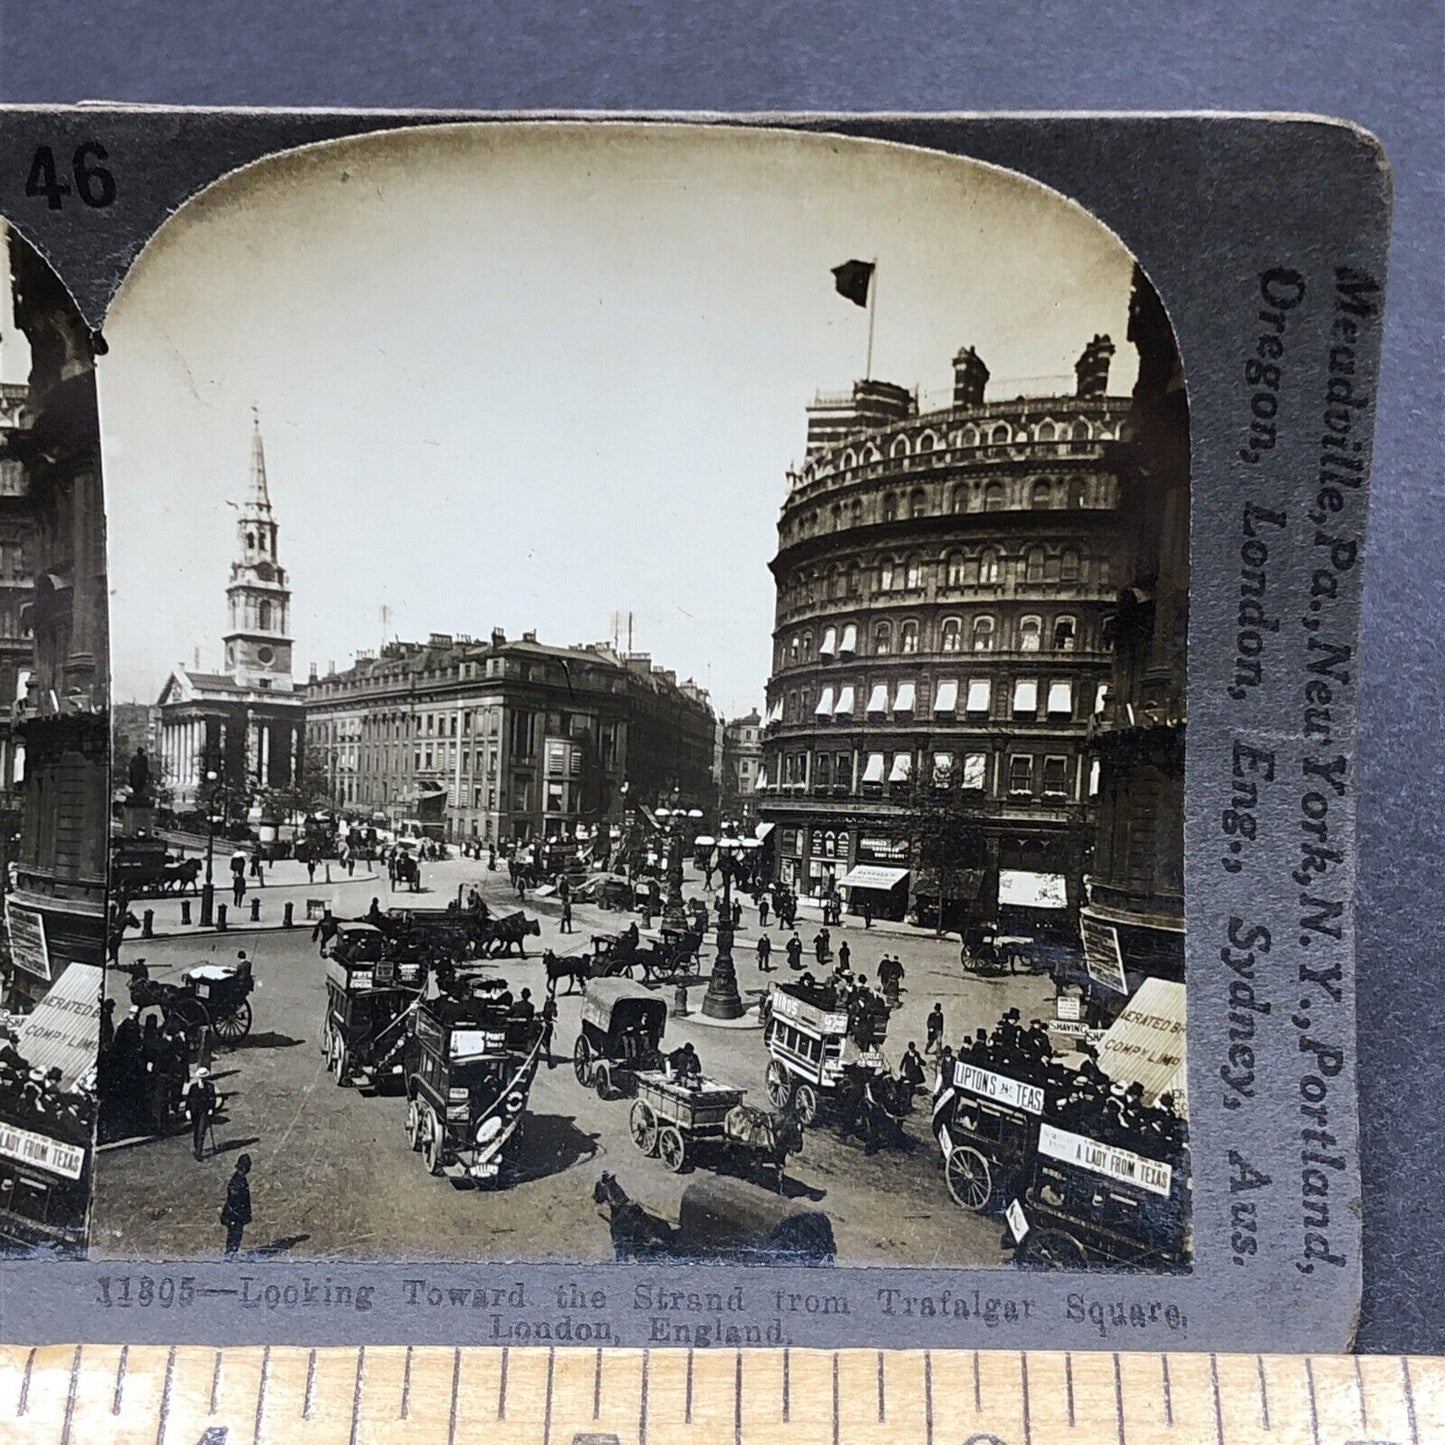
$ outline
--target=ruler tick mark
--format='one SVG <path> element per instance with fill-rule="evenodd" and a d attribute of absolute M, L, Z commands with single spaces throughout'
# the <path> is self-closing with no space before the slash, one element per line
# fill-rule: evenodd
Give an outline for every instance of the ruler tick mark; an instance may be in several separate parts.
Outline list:
<path fill-rule="evenodd" d="M 79 1373 L 83 1346 L 77 1345 L 73 1355 L 61 1437 L 61 1445 L 69 1445 L 79 1380 Z"/>
<path fill-rule="evenodd" d="M 981 1413 L 982 1408 L 981 1401 L 981 1382 L 980 1361 L 979 1352 L 974 1350 L 972 1358 L 972 1369 L 974 1404 L 975 1413 Z"/>
<path fill-rule="evenodd" d="M 359 1433 L 360 1415 L 366 1352 L 365 1345 L 358 1347 L 357 1361 L 353 1392 L 351 1423 L 349 1438 L 349 1445 L 357 1445 Z"/>
<path fill-rule="evenodd" d="M 1305 1368 L 1310 1415 L 1311 1433 L 1313 1445 L 1321 1445 L 1320 1438 L 1319 1425 L 1314 1377 L 1311 1358 L 1305 1356 Z"/>
<path fill-rule="evenodd" d="M 1402 1377 L 1411 1445 L 1419 1445 L 1419 1436 L 1413 1388 L 1408 1357 L 1401 1356 Z"/>
<path fill-rule="evenodd" d="M 167 1428 L 173 1383 L 176 1347 L 172 1346 L 168 1352 L 167 1361 L 158 1416 L 156 1445 L 162 1445 Z"/>
<path fill-rule="evenodd" d="M 1174 1424 L 1172 1405 L 1172 1391 L 1168 1355 L 1160 1355 L 1164 1416 L 1166 1426 L 1172 1428 Z"/>
<path fill-rule="evenodd" d="M 786 1347 L 783 1352 L 782 1385 L 782 1418 L 784 1422 L 790 1421 L 790 1352 Z"/>
<path fill-rule="evenodd" d="M 128 1346 L 123 1345 L 119 1354 L 111 1412 L 113 1416 L 117 1416 L 121 1413 L 123 1398 L 123 1391 L 128 1358 Z"/>
<path fill-rule="evenodd" d="M 1267 1390 L 1267 1381 L 1262 1356 L 1256 1355 L 1256 1368 L 1260 1400 L 1260 1427 L 1267 1431 L 1271 1430 L 1270 1414 Z"/>
<path fill-rule="evenodd" d="M 596 1351 L 594 1373 L 593 1407 L 592 1418 L 596 1422 L 600 1417 L 600 1407 L 601 1399 L 603 1354 L 600 1346 Z"/>
<path fill-rule="evenodd" d="M 214 1352 L 213 1370 L 210 1391 L 208 1415 L 216 1415 L 218 1405 L 218 1398 L 223 1362 L 223 1354 L 219 1349 Z"/>
<path fill-rule="evenodd" d="M 832 1445 L 838 1445 L 840 1428 L 839 1387 L 839 1360 L 838 1353 L 834 1350 L 831 1357 L 831 1433 Z"/>
<path fill-rule="evenodd" d="M 32 1371 L 37 1350 L 33 1346 L 28 1352 L 23 1372 L 21 1388 L 17 1408 L 17 1418 L 25 1416 L 28 1410 L 28 1406 Z"/>
<path fill-rule="evenodd" d="M 1068 1423 L 1071 1428 L 1075 1425 L 1075 1412 L 1072 1361 L 1071 1352 L 1065 1352 L 1065 1377 L 1067 1416 Z"/>
<path fill-rule="evenodd" d="M 1363 1431 L 1368 1431 L 1369 1427 L 1366 1402 L 1359 1356 L 1353 1355 L 1352 1360 L 1357 1402 Z"/>
<path fill-rule="evenodd" d="M 884 1354 L 881 1350 L 877 1352 L 877 1379 L 878 1411 L 877 1418 L 879 1423 L 885 1423 L 886 1419 L 885 1384 L 885 1358 Z"/>
<path fill-rule="evenodd" d="M 543 1445 L 550 1445 L 553 1409 L 555 1361 L 555 1348 L 549 1347 L 548 1351 L 546 1384 L 545 1391 Z"/>
<path fill-rule="evenodd" d="M 684 1423 L 691 1424 L 692 1420 L 694 1351 L 689 1347 L 686 1356 L 685 1398 Z"/>
<path fill-rule="evenodd" d="M 307 1372 L 303 1398 L 302 1419 L 309 1420 L 312 1416 L 314 1397 L 314 1392 L 316 1361 L 316 1352 L 313 1347 L 309 1352 L 308 1357 Z"/>
<path fill-rule="evenodd" d="M 1213 1415 L 1217 1445 L 1224 1445 L 1220 1392 L 1217 1357 L 1212 1351 L 1209 1356 L 1212 1397 Z"/>
<path fill-rule="evenodd" d="M 734 1387 L 735 1392 L 734 1409 L 734 1437 L 735 1445 L 742 1445 L 743 1419 L 743 1366 L 741 1350 L 737 1350 L 735 1354 Z"/>
<path fill-rule="evenodd" d="M 650 1365 L 650 1351 L 644 1350 L 642 1360 L 642 1367 L 639 1414 L 639 1445 L 647 1445 L 649 1371 Z"/>
<path fill-rule="evenodd" d="M 933 1407 L 931 1351 L 925 1351 L 924 1358 L 925 1445 L 933 1445 Z M 977 1357 L 975 1353 L 975 1368 L 977 1368 Z"/>
<path fill-rule="evenodd" d="M 1117 1351 L 1112 1355 L 1118 1445 L 1126 1445 L 1126 1433 L 1121 1364 L 1121 1358 Z"/>
<path fill-rule="evenodd" d="M 1031 1445 L 1032 1439 L 1030 1401 L 1027 1356 L 1020 1352 L 1020 1376 L 1022 1411 L 1022 1426 L 1025 1445 Z"/>
<path fill-rule="evenodd" d="M 497 1418 L 500 1422 L 506 1418 L 506 1402 L 508 1379 L 509 1355 L 509 1347 L 504 1346 L 501 1354 L 499 1389 L 497 1409 Z"/>
<path fill-rule="evenodd" d="M 257 1390 L 256 1407 L 253 1434 L 253 1445 L 261 1445 L 265 1397 L 268 1379 L 271 1352 L 269 1344 L 263 1348 L 261 1372 Z"/>
<path fill-rule="evenodd" d="M 460 1348 L 454 1348 L 453 1365 L 449 1411 L 448 1438 L 448 1445 L 454 1445 L 456 1434 L 460 1374 L 462 1359 Z M 504 1391 L 507 1352 L 504 1346 L 502 1364 Z"/>
<path fill-rule="evenodd" d="M 404 1420 L 409 1418 L 409 1408 L 413 1355 L 413 1347 L 408 1345 L 405 1352 L 403 1376 L 399 1418 Z"/>

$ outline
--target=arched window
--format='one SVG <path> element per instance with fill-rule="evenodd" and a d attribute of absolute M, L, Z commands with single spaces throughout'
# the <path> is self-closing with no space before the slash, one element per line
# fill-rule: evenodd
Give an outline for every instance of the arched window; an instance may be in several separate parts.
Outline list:
<path fill-rule="evenodd" d="M 888 522 L 896 520 L 898 515 L 898 499 L 896 493 L 888 492 L 883 499 L 883 521 Z"/>
<path fill-rule="evenodd" d="M 859 563 L 855 562 L 850 565 L 847 577 L 847 593 L 849 597 L 856 598 L 862 594 L 862 570 Z"/>
<path fill-rule="evenodd" d="M 890 654 L 892 649 L 892 636 L 891 625 L 884 620 L 875 625 L 873 633 L 873 653 L 878 656 L 885 656 Z"/>
<path fill-rule="evenodd" d="M 835 566 L 829 571 L 828 586 L 828 595 L 830 599 L 838 599 L 844 595 L 845 587 L 845 575 L 841 566 Z"/>
<path fill-rule="evenodd" d="M 1055 652 L 1074 652 L 1076 645 L 1076 619 L 1072 616 L 1064 615 L 1056 618 L 1054 623 L 1053 648 Z"/>
<path fill-rule="evenodd" d="M 925 431 L 918 439 L 917 452 L 932 452 L 938 445 L 936 435 L 931 431 Z"/>
<path fill-rule="evenodd" d="M 1005 491 L 1003 483 L 999 481 L 989 481 L 984 488 L 984 511 L 989 512 L 995 512 L 1003 510 L 1005 505 Z"/>
<path fill-rule="evenodd" d="M 848 448 L 843 452 L 841 460 L 841 467 L 845 470 L 850 469 L 856 466 L 858 462 L 858 457 L 856 453 L 852 448 Z"/>
<path fill-rule="evenodd" d="M 908 438 L 904 435 L 898 435 L 890 447 L 890 457 L 903 457 L 909 454 Z"/>
<path fill-rule="evenodd" d="M 1042 548 L 1036 547 L 1030 547 L 1025 555 L 1025 581 L 1031 583 L 1037 583 L 1044 581 L 1044 553 Z"/>
<path fill-rule="evenodd" d="M 965 559 L 962 553 L 952 552 L 945 557 L 945 578 L 946 586 L 950 588 L 961 588 L 965 583 Z"/>
<path fill-rule="evenodd" d="M 971 448 L 977 447 L 979 440 L 978 430 L 972 425 L 967 425 L 959 432 L 957 442 L 958 446 Z"/>
<path fill-rule="evenodd" d="M 798 665 L 801 655 L 801 639 L 800 635 L 795 634 L 791 640 L 789 651 L 789 659 L 790 665 L 794 666 Z"/>
<path fill-rule="evenodd" d="M 918 651 L 919 643 L 919 624 L 915 621 L 909 620 L 902 624 L 900 632 L 900 651 L 904 654 L 913 654 Z"/>
<path fill-rule="evenodd" d="M 854 498 L 850 504 L 850 525 L 855 528 L 861 525 L 862 521 L 863 507 L 861 498 Z"/>
<path fill-rule="evenodd" d="M 1035 439 L 1040 442 L 1052 442 L 1056 434 L 1056 424 L 1050 420 L 1045 420 L 1038 424 L 1035 431 Z"/>
<path fill-rule="evenodd" d="M 989 434 L 990 444 L 996 446 L 1009 444 L 1011 438 L 1011 432 L 1007 423 L 999 422 L 992 427 Z"/>
<path fill-rule="evenodd" d="M 1081 572 L 1080 555 L 1075 549 L 1065 549 L 1062 553 L 1060 559 L 1060 581 L 1067 583 L 1076 583 L 1079 579 Z"/>
<path fill-rule="evenodd" d="M 802 635 L 802 658 L 804 662 L 811 661 L 813 645 L 813 634 L 809 631 L 805 631 Z"/>
<path fill-rule="evenodd" d="M 957 652 L 960 648 L 961 636 L 961 626 L 959 618 L 948 618 L 943 621 L 940 636 L 940 647 L 942 652 L 947 653 Z"/>
<path fill-rule="evenodd" d="M 984 585 L 997 584 L 1000 580 L 1000 561 L 998 553 L 990 549 L 983 552 L 980 557 L 979 564 L 979 582 Z"/>
<path fill-rule="evenodd" d="M 927 514 L 927 497 L 925 489 L 920 487 L 912 490 L 909 499 L 909 517 L 915 519 L 923 517 Z"/>
<path fill-rule="evenodd" d="M 1110 564 L 1107 557 L 1100 557 L 1097 562 L 1097 581 L 1100 586 L 1108 586 L 1110 582 Z"/>
<path fill-rule="evenodd" d="M 1070 508 L 1076 509 L 1084 507 L 1085 495 L 1085 483 L 1083 478 L 1075 477 L 1068 480 L 1068 504 Z"/>
<path fill-rule="evenodd" d="M 875 442 L 869 441 L 865 446 L 862 453 L 861 460 L 865 463 L 876 462 L 882 460 L 882 454 Z"/>
<path fill-rule="evenodd" d="M 880 558 L 878 577 L 879 590 L 883 592 L 891 591 L 894 585 L 895 571 L 894 560 L 890 557 Z"/>
<path fill-rule="evenodd" d="M 991 616 L 980 615 L 974 618 L 972 629 L 972 651 L 977 652 L 985 652 L 994 650 L 996 625 L 995 619 Z"/>
<path fill-rule="evenodd" d="M 248 550 L 254 550 L 256 545 L 254 533 L 248 532 L 246 538 L 246 546 Z"/>
<path fill-rule="evenodd" d="M 834 502 L 830 514 L 832 530 L 836 531 L 840 529 L 842 524 L 842 504 Z"/>
<path fill-rule="evenodd" d="M 967 512 L 969 507 L 969 489 L 966 483 L 959 483 L 953 489 L 951 495 L 951 510 L 956 514 L 963 514 Z"/>
<path fill-rule="evenodd" d="M 267 600 L 261 600 L 258 606 L 258 626 L 261 631 L 270 630 L 272 623 L 272 612 L 271 603 Z"/>
<path fill-rule="evenodd" d="M 919 589 L 923 586 L 922 575 L 922 564 L 919 556 L 915 554 L 908 558 L 906 567 L 905 584 L 908 589 Z"/>
<path fill-rule="evenodd" d="M 1034 482 L 1031 490 L 1030 499 L 1031 508 L 1035 510 L 1044 510 L 1052 507 L 1053 491 L 1052 484 L 1048 479 L 1042 478 Z"/>
<path fill-rule="evenodd" d="M 1090 425 L 1086 420 L 1080 419 L 1073 422 L 1072 433 L 1071 450 L 1075 452 L 1083 452 L 1088 450 L 1088 445 L 1091 434 Z"/>
<path fill-rule="evenodd" d="M 1020 618 L 1019 633 L 1019 651 L 1024 652 L 1037 652 L 1041 650 L 1042 623 L 1040 616 L 1028 615 Z"/>

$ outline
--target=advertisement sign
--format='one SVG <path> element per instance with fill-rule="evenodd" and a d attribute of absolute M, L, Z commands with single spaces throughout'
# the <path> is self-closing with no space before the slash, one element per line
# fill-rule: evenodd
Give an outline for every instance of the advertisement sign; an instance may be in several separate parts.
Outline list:
<path fill-rule="evenodd" d="M 1080 919 L 1081 932 L 1084 944 L 1086 968 L 1091 979 L 1103 986 L 1121 994 L 1127 994 L 1128 988 L 1116 928 L 1084 914 Z"/>
<path fill-rule="evenodd" d="M 85 1149 L 7 1124 L 0 1123 L 0 1155 L 74 1180 L 79 1180 L 83 1170 Z"/>
<path fill-rule="evenodd" d="M 16 967 L 44 981 L 50 981 L 52 976 L 43 916 L 38 910 L 17 906 L 7 898 L 6 914 L 12 960 Z"/>
<path fill-rule="evenodd" d="M 1045 1124 L 1040 1129 L 1039 1152 L 1050 1157 L 1086 1168 L 1116 1180 L 1138 1186 L 1150 1192 L 1168 1197 L 1172 1181 L 1172 1170 L 1170 1166 L 1117 1147 L 1105 1145 L 1094 1140 Z"/>
<path fill-rule="evenodd" d="M 964 1062 L 955 1065 L 954 1086 L 971 1093 L 1041 1117 L 1044 1105 L 1044 1095 L 1042 1089 Z"/>
<path fill-rule="evenodd" d="M 820 1032 L 827 1034 L 847 1034 L 847 1012 L 827 1012 L 781 990 L 775 990 L 773 998 L 773 1011 L 776 1016 L 808 1024 Z"/>
<path fill-rule="evenodd" d="M 1016 1198 L 1010 1202 L 1005 1212 L 1005 1218 L 1016 1243 L 1021 1243 L 1028 1232 L 1030 1226 L 1020 1201 Z"/>

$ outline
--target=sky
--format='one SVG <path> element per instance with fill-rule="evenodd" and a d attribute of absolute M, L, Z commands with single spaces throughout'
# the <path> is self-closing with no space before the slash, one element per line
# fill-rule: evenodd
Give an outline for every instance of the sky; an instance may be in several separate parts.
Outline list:
<path fill-rule="evenodd" d="M 229 565 L 237 550 L 233 503 L 247 495 L 253 405 L 260 416 L 282 565 L 291 571 L 296 673 L 337 665 L 393 636 L 531 631 L 559 646 L 612 639 L 615 614 L 633 614 L 633 647 L 705 687 L 728 717 L 761 704 L 770 658 L 774 595 L 769 569 L 788 468 L 803 458 L 807 405 L 817 390 L 845 390 L 864 373 L 868 314 L 835 293 L 830 268 L 850 258 L 876 259 L 873 376 L 945 396 L 958 347 L 973 344 L 992 371 L 988 399 L 1073 389 L 1072 364 L 1096 331 L 1117 342 L 1110 391 L 1128 392 L 1136 359 L 1125 339 L 1131 259 L 1115 237 L 1081 209 L 1026 178 L 969 161 L 881 143 L 720 128 L 533 124 L 404 131 L 311 147 L 243 169 L 192 200 L 163 226 L 128 276 L 103 326 L 109 349 L 98 365 L 112 597 L 112 651 L 116 700 L 154 701 L 175 664 L 219 668 Z"/>

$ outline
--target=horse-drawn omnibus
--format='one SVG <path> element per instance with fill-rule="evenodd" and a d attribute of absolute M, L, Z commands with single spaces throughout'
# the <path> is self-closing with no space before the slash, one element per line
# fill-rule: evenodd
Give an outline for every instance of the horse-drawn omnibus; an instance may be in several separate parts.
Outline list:
<path fill-rule="evenodd" d="M 947 1187 L 956 1203 L 974 1213 L 1002 1207 L 1014 1194 L 1032 1166 L 1037 1149 L 1040 1124 L 1047 1106 L 1044 1088 L 993 1068 L 955 1059 L 951 1079 L 945 1080 L 934 1102 L 933 1127 L 943 1157 Z"/>
<path fill-rule="evenodd" d="M 327 1008 L 321 1049 L 337 1086 L 359 1083 L 378 1089 L 389 1083 L 402 1083 L 407 1014 L 418 999 L 418 990 L 400 984 L 394 964 L 386 960 L 350 960 L 334 957 L 326 964 Z"/>
<path fill-rule="evenodd" d="M 661 1067 L 660 1045 L 665 1029 L 667 1007 L 665 999 L 625 978 L 595 978 L 589 985 L 582 1004 L 580 1031 L 574 1047 L 574 1069 L 579 1085 L 595 1088 L 600 1099 L 635 1094 L 637 1073 L 656 1070 Z"/>
<path fill-rule="evenodd" d="M 45 1252 L 78 1257 L 84 1254 L 91 1168 L 92 1112 L 87 1101 L 76 1113 L 27 1110 L 20 1099 L 0 1096 L 0 1254 Z"/>
<path fill-rule="evenodd" d="M 514 1153 L 520 1142 L 528 1095 L 538 1063 L 542 1030 L 540 1019 L 520 1017 L 493 993 L 455 993 L 421 1001 L 411 1013 L 404 1055 L 405 1090 L 407 1095 L 406 1130 L 412 1149 L 421 1152 L 429 1173 L 476 1183 L 499 1180 L 505 1156 Z"/>
<path fill-rule="evenodd" d="M 765 1038 L 770 1057 L 766 1075 L 767 1095 L 777 1108 L 791 1110 L 805 1127 L 814 1123 L 825 1104 L 837 1102 L 845 1089 L 850 1069 L 867 1074 L 886 1070 L 880 1048 L 887 1035 L 887 1010 L 850 1011 L 825 988 L 810 988 L 803 982 L 774 984 Z"/>

